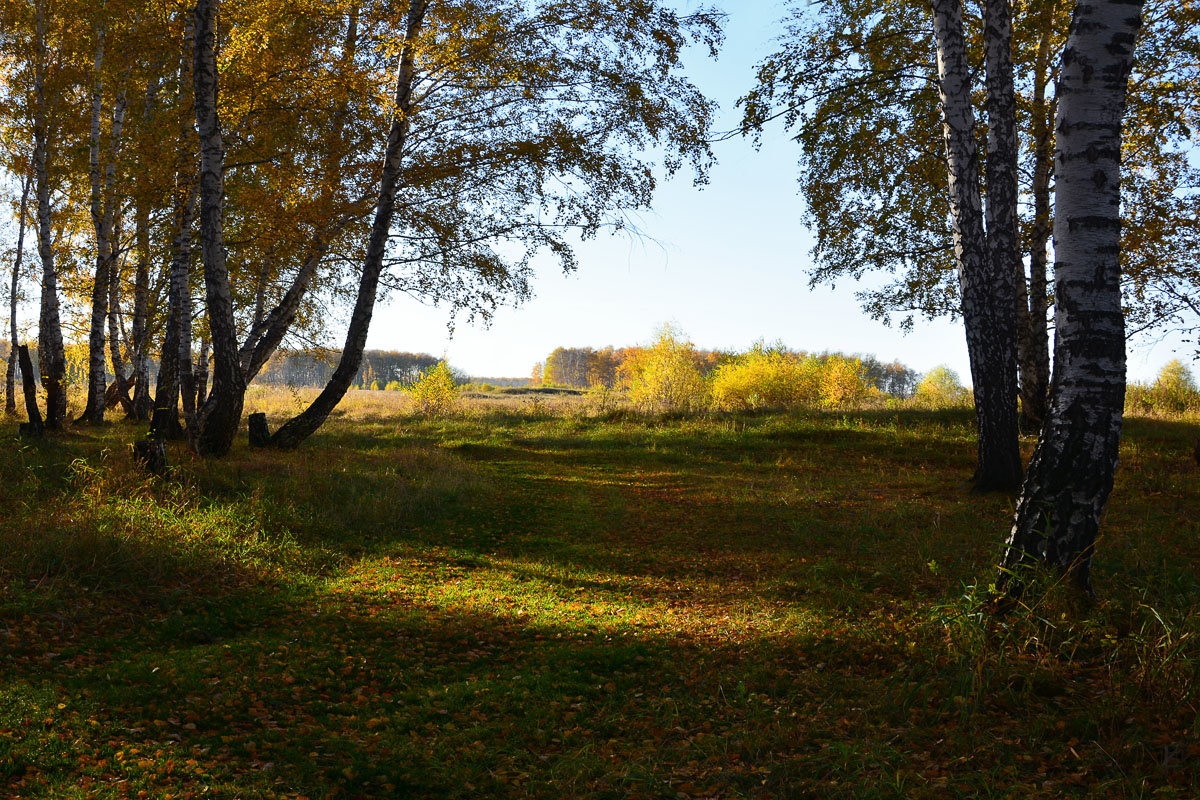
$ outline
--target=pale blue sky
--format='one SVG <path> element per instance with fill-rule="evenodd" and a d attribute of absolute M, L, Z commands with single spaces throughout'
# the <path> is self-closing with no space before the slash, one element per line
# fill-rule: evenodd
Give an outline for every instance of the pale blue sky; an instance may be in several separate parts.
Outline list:
<path fill-rule="evenodd" d="M 740 137 L 718 144 L 710 184 L 699 192 L 686 175 L 662 185 L 652 211 L 643 215 L 640 227 L 655 240 L 642 242 L 606 236 L 578 245 L 579 271 L 567 277 L 548 264 L 539 269 L 534 285 L 536 296 L 517 309 L 500 309 L 489 329 L 459 323 L 452 339 L 447 332 L 448 310 L 428 308 L 406 297 L 389 298 L 375 315 L 369 347 L 446 354 L 453 365 L 476 376 L 524 376 L 556 346 L 620 346 L 647 342 L 663 322 L 676 322 L 700 348 L 745 348 L 757 339 L 781 340 L 794 349 L 871 353 L 884 360 L 898 359 L 921 372 L 945 363 L 969 380 L 965 340 L 959 324 L 920 321 L 908 336 L 871 319 L 860 311 L 852 282 L 810 290 L 806 281 L 812 237 L 801 224 L 802 203 L 796 193 L 796 146 L 777 125 L 765 134 L 761 151 Z M 718 63 L 698 56 L 691 60 L 692 79 L 722 106 L 718 129 L 734 128 L 739 117 L 734 101 L 752 85 L 754 64 L 770 52 L 785 7 L 774 0 L 744 0 L 723 4 L 729 13 L 726 44 Z M 1130 350 L 1130 379 L 1150 379 L 1165 361 L 1191 352 L 1173 338 L 1154 346 L 1141 345 Z"/>

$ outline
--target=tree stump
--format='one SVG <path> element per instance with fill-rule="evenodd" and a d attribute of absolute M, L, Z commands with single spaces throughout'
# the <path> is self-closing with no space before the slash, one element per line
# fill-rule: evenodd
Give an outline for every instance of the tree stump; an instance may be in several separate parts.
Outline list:
<path fill-rule="evenodd" d="M 161 475 L 165 473 L 168 465 L 164 439 L 144 439 L 132 443 L 133 460 L 153 475 Z"/>
<path fill-rule="evenodd" d="M 260 413 L 249 414 L 248 421 L 248 433 L 249 443 L 251 447 L 266 447 L 269 445 L 271 436 L 265 413 Z"/>

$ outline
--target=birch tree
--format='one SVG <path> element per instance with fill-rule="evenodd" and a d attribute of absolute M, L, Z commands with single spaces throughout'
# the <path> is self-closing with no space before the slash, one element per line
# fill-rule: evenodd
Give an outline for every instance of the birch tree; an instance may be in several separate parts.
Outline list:
<path fill-rule="evenodd" d="M 223 203 L 224 154 L 217 103 L 218 77 L 215 47 L 218 0 L 197 0 L 194 17 L 194 103 L 201 148 L 200 179 L 200 228 L 204 270 L 206 304 L 213 352 L 213 390 L 203 409 L 196 413 L 197 447 L 200 453 L 219 456 L 229 452 L 240 420 L 245 388 L 245 382 L 240 364 L 232 296 L 225 254 L 222 207 Z M 194 387 L 186 386 L 183 396 L 195 398 Z"/>
<path fill-rule="evenodd" d="M 654 186 L 653 172 L 636 154 L 657 143 L 670 173 L 689 161 L 701 177 L 710 157 L 705 133 L 711 123 L 712 106 L 680 73 L 679 54 L 690 40 L 717 46 L 719 16 L 707 10 L 683 17 L 652 0 L 640 0 L 617 9 L 601 2 L 526 4 L 458 1 L 429 4 L 427 23 L 415 48 L 409 109 L 399 130 L 393 121 L 388 153 L 399 139 L 398 190 L 402 190 L 390 233 L 375 226 L 338 371 L 314 404 L 271 437 L 275 446 L 294 447 L 319 427 L 354 380 L 378 290 L 402 291 L 485 315 L 507 297 L 518 299 L 528 295 L 529 260 L 537 250 L 549 250 L 570 270 L 575 260 L 563 232 L 573 229 L 587 236 L 622 223 L 624 210 L 649 205 Z M 525 248 L 525 256 L 509 262 L 496 251 L 501 242 Z M 377 238 L 392 243 L 380 251 L 373 250 Z M 407 92 L 397 83 L 396 107 Z"/>
<path fill-rule="evenodd" d="M 1122 122 L 1142 9 L 1142 0 L 1091 0 L 1075 6 L 1057 90 L 1054 233 L 1056 316 L 1054 365 L 1048 414 L 1026 475 L 1005 554 L 999 585 L 1013 594 L 1021 592 L 1020 566 L 1043 563 L 1065 572 L 1079 589 L 1091 593 L 1091 564 L 1099 521 L 1113 484 L 1117 464 L 1125 391 L 1125 324 L 1121 305 L 1120 236 Z"/>
<path fill-rule="evenodd" d="M 986 237 L 980 192 L 974 111 L 960 0 L 933 0 L 932 4 L 954 244 L 961 295 L 961 305 L 971 367 L 978 436 L 975 488 L 984 491 L 1016 488 L 1021 476 L 1016 403 L 1015 302 L 1014 281 L 1016 256 L 1015 111 L 1009 53 L 1010 27 L 1007 4 L 999 0 L 989 0 L 987 43 L 989 126 L 989 183 L 988 226 Z"/>
<path fill-rule="evenodd" d="M 51 217 L 49 155 L 51 144 L 50 111 L 46 88 L 50 64 L 46 40 L 48 26 L 45 0 L 36 0 L 33 45 L 34 76 L 33 93 L 34 116 L 33 123 L 34 150 L 33 159 L 37 204 L 38 251 L 41 263 L 41 292 L 39 322 L 38 364 L 47 404 L 45 426 L 48 430 L 60 430 L 65 425 L 67 413 L 66 380 L 66 359 L 61 328 L 58 282 Z"/>
<path fill-rule="evenodd" d="M 18 359 L 18 339 L 19 335 L 17 317 L 20 281 L 21 280 L 29 196 L 33 182 L 31 175 L 27 169 L 22 175 L 21 194 L 18 211 L 18 236 L 10 278 L 9 293 L 9 332 L 10 346 L 6 373 L 5 394 L 5 414 L 12 415 L 16 414 L 15 378 Z"/>
<path fill-rule="evenodd" d="M 91 130 L 89 145 L 90 210 L 95 240 L 95 271 L 92 284 L 87 400 L 79 421 L 97 425 L 103 421 L 106 391 L 105 324 L 112 309 L 110 302 L 117 289 L 115 273 L 116 265 L 113 237 L 113 230 L 119 199 L 114 195 L 122 132 L 127 106 L 127 99 L 123 88 L 118 91 L 111 110 L 108 153 L 102 168 L 101 151 L 101 119 L 104 107 L 104 58 L 106 31 L 102 26 L 97 30 L 93 71 Z M 114 342 L 114 352 L 119 354 L 119 342 Z"/>

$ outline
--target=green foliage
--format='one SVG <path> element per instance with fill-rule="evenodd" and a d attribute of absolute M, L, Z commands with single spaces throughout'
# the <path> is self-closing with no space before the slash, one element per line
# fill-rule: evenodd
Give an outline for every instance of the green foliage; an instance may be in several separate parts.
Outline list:
<path fill-rule="evenodd" d="M 460 395 L 460 389 L 448 364 L 444 360 L 428 370 L 407 390 L 414 403 L 414 409 L 419 413 L 426 416 L 443 416 L 457 409 Z"/>
<path fill-rule="evenodd" d="M 653 344 L 635 351 L 621 364 L 620 371 L 629 400 L 639 409 L 656 412 L 687 412 L 706 409 L 710 399 L 709 385 L 701 370 L 696 349 L 678 328 L 668 324 L 661 328 Z"/>
<path fill-rule="evenodd" d="M 918 408 L 939 409 L 961 407 L 971 404 L 971 391 L 964 387 L 955 371 L 945 366 L 938 366 L 928 372 L 918 384 L 915 394 L 910 400 L 910 404 Z"/>

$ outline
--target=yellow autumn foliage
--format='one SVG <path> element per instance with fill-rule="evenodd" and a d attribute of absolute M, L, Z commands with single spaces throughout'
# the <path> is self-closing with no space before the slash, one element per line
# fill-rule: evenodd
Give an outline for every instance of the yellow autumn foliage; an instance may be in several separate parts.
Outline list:
<path fill-rule="evenodd" d="M 448 414 L 456 409 L 459 399 L 459 388 L 447 363 L 444 359 L 425 372 L 407 391 L 413 402 L 414 410 L 426 416 L 438 416 Z"/>
<path fill-rule="evenodd" d="M 700 411 L 709 405 L 709 385 L 699 366 L 696 349 L 680 330 L 671 325 L 664 325 L 654 343 L 648 347 L 635 349 L 619 368 L 620 380 L 629 400 L 639 409 L 658 412 Z"/>

